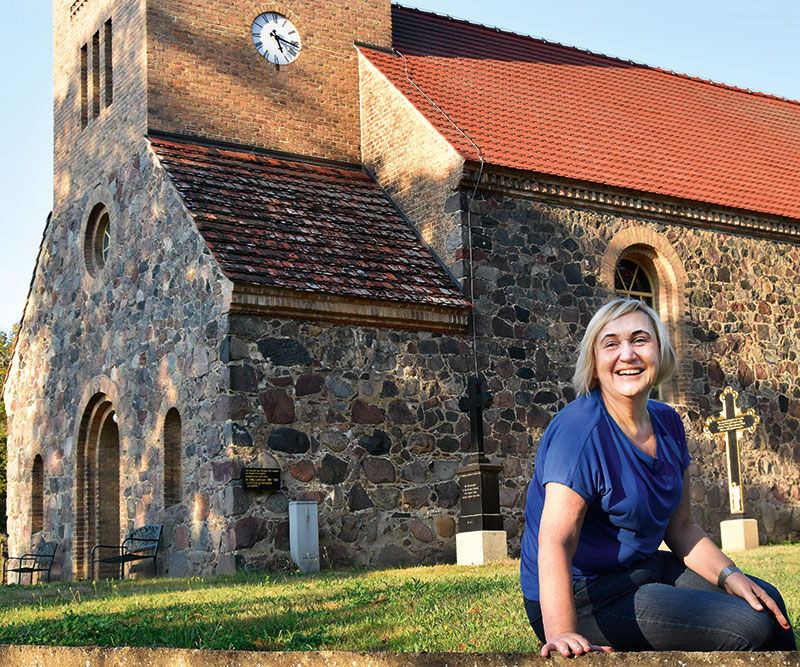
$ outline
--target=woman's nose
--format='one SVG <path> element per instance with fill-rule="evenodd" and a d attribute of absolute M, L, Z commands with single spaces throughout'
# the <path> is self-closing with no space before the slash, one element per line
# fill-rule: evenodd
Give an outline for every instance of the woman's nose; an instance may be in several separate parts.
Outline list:
<path fill-rule="evenodd" d="M 623 360 L 627 360 L 636 358 L 636 354 L 633 346 L 630 341 L 622 341 L 620 351 L 620 358 Z"/>

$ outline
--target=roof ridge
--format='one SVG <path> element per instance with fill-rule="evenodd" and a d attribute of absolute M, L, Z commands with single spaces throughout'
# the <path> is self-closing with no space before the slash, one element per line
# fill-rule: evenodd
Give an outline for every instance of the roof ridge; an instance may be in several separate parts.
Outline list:
<path fill-rule="evenodd" d="M 400 9 L 445 19 L 456 22 L 479 27 L 496 32 L 501 33 L 567 49 L 581 53 L 647 69 L 733 91 L 792 104 L 800 105 L 800 100 L 796 100 L 786 97 L 716 81 L 711 79 L 678 71 L 603 53 L 553 40 L 490 25 L 475 21 L 437 12 L 404 5 L 398 2 L 391 2 L 393 6 Z"/>

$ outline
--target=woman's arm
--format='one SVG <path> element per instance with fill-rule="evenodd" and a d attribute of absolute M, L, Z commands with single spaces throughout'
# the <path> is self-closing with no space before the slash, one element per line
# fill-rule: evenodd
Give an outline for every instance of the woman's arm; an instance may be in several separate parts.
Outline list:
<path fill-rule="evenodd" d="M 610 650 L 610 647 L 597 647 L 577 632 L 577 621 L 573 594 L 571 564 L 576 550 L 582 525 L 588 505 L 582 497 L 565 485 L 551 482 L 545 485 L 545 499 L 540 522 L 538 561 L 540 602 L 546 641 L 541 651 L 542 657 L 548 657 L 550 650 L 558 650 L 563 656 L 578 655 L 595 650 Z"/>
<path fill-rule="evenodd" d="M 675 556 L 682 560 L 685 565 L 711 583 L 716 585 L 721 572 L 725 567 L 734 565 L 733 561 L 728 557 L 709 539 L 705 533 L 693 520 L 690 507 L 690 476 L 688 470 L 684 473 L 683 492 L 682 499 L 677 511 L 671 518 L 666 530 L 665 541 Z M 725 579 L 725 589 L 728 593 L 743 598 L 755 609 L 759 611 L 765 606 L 771 611 L 782 627 L 789 629 L 790 625 L 772 598 L 758 585 L 742 573 L 734 572 Z"/>

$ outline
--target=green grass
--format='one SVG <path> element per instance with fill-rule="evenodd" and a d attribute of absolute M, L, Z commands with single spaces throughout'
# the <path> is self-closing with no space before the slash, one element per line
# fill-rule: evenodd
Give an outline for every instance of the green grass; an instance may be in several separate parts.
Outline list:
<path fill-rule="evenodd" d="M 141 646 L 253 650 L 458 651 L 500 652 L 537 650 L 538 644 L 525 618 L 518 581 L 518 560 L 507 560 L 480 568 L 445 565 L 397 570 L 325 572 L 318 575 L 280 574 L 239 574 L 229 577 L 88 582 L 0 588 L 0 643 L 64 645 Z M 736 555 L 740 567 L 774 582 L 785 594 L 795 628 L 800 622 L 800 545 L 781 545 Z"/>

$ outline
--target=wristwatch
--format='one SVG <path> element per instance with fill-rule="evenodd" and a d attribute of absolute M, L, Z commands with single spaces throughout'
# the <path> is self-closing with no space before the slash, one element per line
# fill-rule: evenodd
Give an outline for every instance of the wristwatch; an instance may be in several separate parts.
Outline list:
<path fill-rule="evenodd" d="M 732 566 L 727 566 L 721 570 L 718 580 L 718 586 L 723 589 L 725 582 L 730 575 L 734 573 L 743 573 L 742 570 L 734 565 L 730 565 Z"/>

